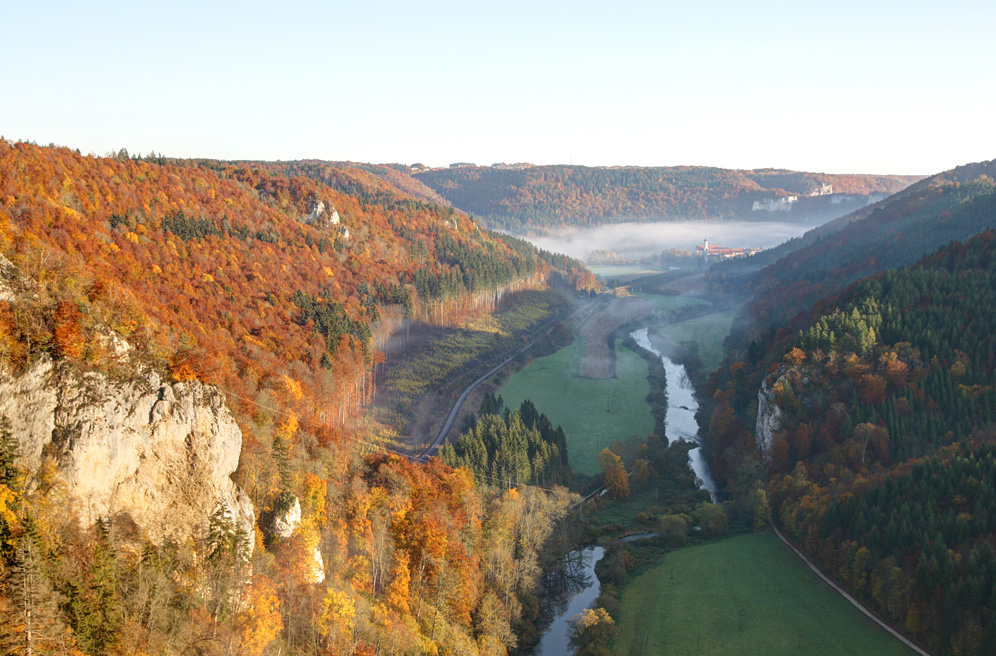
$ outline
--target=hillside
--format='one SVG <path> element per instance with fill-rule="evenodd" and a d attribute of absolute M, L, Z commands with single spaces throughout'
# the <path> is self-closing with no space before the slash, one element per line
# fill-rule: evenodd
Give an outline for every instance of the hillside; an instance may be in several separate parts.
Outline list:
<path fill-rule="evenodd" d="M 702 167 L 628 167 L 596 168 L 560 165 L 509 169 L 466 166 L 415 173 L 415 177 L 454 205 L 484 220 L 486 224 L 514 231 L 571 226 L 587 227 L 622 221 L 655 221 L 735 218 L 753 220 L 825 221 L 866 205 L 870 196 L 893 194 L 920 178 L 909 176 L 830 175 L 770 169 L 747 171 Z M 825 185 L 831 185 L 833 194 L 821 195 Z M 788 197 L 799 197 L 790 203 Z"/>
<path fill-rule="evenodd" d="M 737 498 L 764 480 L 774 519 L 829 573 L 912 636 L 928 644 L 938 654 L 986 654 L 996 638 L 996 555 L 996 526 L 992 513 L 993 422 L 996 418 L 994 319 L 996 308 L 996 234 L 987 230 L 963 243 L 950 244 L 910 268 L 884 272 L 862 280 L 837 295 L 822 300 L 808 313 L 791 322 L 802 330 L 771 332 L 751 343 L 744 361 L 728 364 L 713 380 L 713 402 L 705 414 L 715 471 Z"/>
<path fill-rule="evenodd" d="M 816 228 L 805 235 L 760 255 L 760 263 L 771 263 L 759 271 L 754 259 L 721 263 L 712 268 L 711 280 L 742 285 L 754 296 L 750 308 L 751 318 L 763 325 L 775 325 L 806 309 L 819 298 L 836 292 L 858 279 L 886 269 L 907 266 L 953 240 L 964 240 L 984 229 L 996 225 L 996 187 L 992 184 L 996 173 L 996 160 L 964 166 L 930 177 L 874 205 Z"/>
<path fill-rule="evenodd" d="M 374 423 L 363 413 L 374 393 L 373 369 L 384 357 L 377 344 L 412 319 L 448 323 L 488 313 L 507 290 L 544 287 L 547 277 L 589 284 L 591 274 L 569 259 L 537 251 L 525 242 L 489 233 L 464 214 L 394 187 L 391 172 L 349 165 L 265 164 L 83 156 L 69 149 L 0 141 L 0 525 L 0 644 L 19 653 L 108 654 L 502 653 L 517 643 L 513 628 L 531 634 L 541 548 L 573 498 L 564 490 L 492 490 L 437 461 L 421 466 L 391 452 L 392 427 Z"/>

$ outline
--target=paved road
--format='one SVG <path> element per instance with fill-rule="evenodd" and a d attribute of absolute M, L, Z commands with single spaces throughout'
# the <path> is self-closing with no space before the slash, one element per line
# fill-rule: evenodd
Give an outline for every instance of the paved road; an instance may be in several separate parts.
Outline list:
<path fill-rule="evenodd" d="M 541 336 L 536 338 L 520 350 L 502 362 L 472 383 L 460 394 L 449 413 L 442 427 L 433 442 L 417 457 L 412 459 L 424 462 L 435 455 L 444 442 L 459 414 L 463 404 L 471 393 L 482 383 L 517 357 L 533 346 L 544 335 L 550 334 L 557 323 L 569 320 L 596 303 L 597 299 L 579 308 L 563 319 L 558 318 L 550 321 Z"/>
<path fill-rule="evenodd" d="M 804 563 L 826 583 L 867 616 L 911 649 L 922 656 L 933 656 L 909 640 L 880 619 L 857 600 L 830 579 L 801 551 L 784 536 L 772 522 L 771 527 L 778 538 L 802 559 Z"/>

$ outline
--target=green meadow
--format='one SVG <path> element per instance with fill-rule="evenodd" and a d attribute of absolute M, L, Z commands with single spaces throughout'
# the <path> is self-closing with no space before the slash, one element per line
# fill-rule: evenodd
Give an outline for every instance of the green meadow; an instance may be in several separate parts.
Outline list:
<path fill-rule="evenodd" d="M 637 265 L 588 265 L 588 268 L 595 274 L 604 278 L 608 278 L 626 276 L 633 276 L 649 274 L 659 274 L 660 271 L 651 269 L 645 266 Z"/>
<path fill-rule="evenodd" d="M 661 654 L 680 654 L 684 656 L 728 655 L 787 656 L 849 656 L 857 654 L 880 656 L 911 656 L 913 652 L 889 635 L 815 576 L 793 553 L 771 534 L 757 532 L 681 549 L 665 555 L 660 563 L 624 586 L 618 615 L 619 635 L 612 652 L 617 656 L 657 656 Z"/>
<path fill-rule="evenodd" d="M 683 342 L 696 342 L 698 346 L 698 353 L 707 374 L 717 371 L 724 357 L 723 341 L 729 333 L 733 321 L 736 315 L 735 311 L 713 313 L 673 324 L 652 328 L 653 333 L 662 337 L 677 347 Z"/>
<path fill-rule="evenodd" d="M 710 305 L 708 301 L 697 298 L 685 296 L 647 293 L 639 292 L 632 294 L 635 296 L 645 300 L 652 304 L 659 313 L 665 314 L 693 306 Z"/>
<path fill-rule="evenodd" d="M 597 454 L 616 440 L 624 441 L 633 436 L 643 441 L 654 430 L 654 420 L 646 400 L 649 390 L 647 363 L 635 353 L 625 348 L 617 341 L 615 347 L 617 379 L 596 380 L 580 377 L 581 363 L 585 353 L 585 341 L 580 338 L 553 354 L 536 359 L 520 370 L 498 390 L 507 407 L 516 407 L 525 399 L 530 399 L 540 412 L 546 413 L 554 425 L 561 424 L 566 434 L 571 465 L 577 471 L 584 473 L 598 473 Z"/>

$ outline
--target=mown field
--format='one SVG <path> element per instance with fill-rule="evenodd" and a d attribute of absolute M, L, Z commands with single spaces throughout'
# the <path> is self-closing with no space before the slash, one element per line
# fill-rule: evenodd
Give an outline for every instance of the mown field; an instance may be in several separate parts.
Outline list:
<path fill-rule="evenodd" d="M 503 397 L 506 407 L 516 407 L 525 399 L 529 399 L 556 425 L 561 425 L 566 434 L 571 465 L 577 472 L 598 473 L 597 454 L 616 440 L 624 441 L 634 436 L 643 441 L 653 431 L 654 421 L 646 400 L 649 389 L 647 364 L 638 355 L 616 343 L 615 347 L 617 379 L 589 379 L 580 377 L 581 362 L 585 352 L 585 342 L 580 338 L 553 354 L 534 360 L 509 379 L 497 392 Z"/>
<path fill-rule="evenodd" d="M 698 342 L 698 353 L 707 374 L 716 371 L 720 365 L 724 356 L 723 341 L 728 334 L 736 313 L 735 311 L 713 313 L 670 325 L 651 328 L 653 334 L 659 336 L 669 341 L 676 347 L 680 346 L 682 342 Z"/>
<path fill-rule="evenodd" d="M 748 534 L 678 550 L 665 556 L 660 564 L 633 579 L 623 590 L 618 617 L 619 635 L 612 652 L 617 656 L 657 656 L 662 653 L 695 656 L 736 654 L 766 656 L 793 655 L 831 656 L 842 655 L 909 656 L 914 653 L 884 631 L 817 578 L 791 551 L 770 534 Z"/>

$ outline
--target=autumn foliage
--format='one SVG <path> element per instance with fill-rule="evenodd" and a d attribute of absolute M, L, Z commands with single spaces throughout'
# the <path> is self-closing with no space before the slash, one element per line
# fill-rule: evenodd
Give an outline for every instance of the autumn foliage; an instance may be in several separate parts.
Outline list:
<path fill-rule="evenodd" d="M 16 566 L 46 564 L 35 593 L 55 653 L 74 653 L 77 644 L 93 654 L 376 654 L 501 653 L 517 644 L 512 626 L 535 601 L 539 551 L 572 500 L 566 491 L 480 488 L 468 470 L 451 468 L 438 461 L 418 465 L 381 448 L 385 441 L 355 423 L 375 392 L 374 370 L 383 357 L 377 345 L 407 319 L 445 323 L 488 312 L 504 289 L 543 286 L 548 276 L 582 287 L 592 282 L 577 262 L 537 251 L 525 242 L 482 231 L 470 217 L 435 202 L 435 194 L 401 172 L 372 167 L 323 163 L 271 164 L 82 156 L 68 149 L 0 141 L 0 370 L 14 376 L 41 357 L 123 378 L 149 366 L 173 380 L 201 379 L 222 388 L 244 434 L 237 479 L 263 517 L 298 499 L 302 510 L 301 525 L 290 538 L 241 534 L 222 516 L 213 517 L 206 543 L 145 545 L 123 519 L 80 529 L 70 509 L 58 509 L 58 486 L 43 477 L 30 491 L 0 486 L 0 522 L 5 522 L 0 613 L 21 613 L 12 594 Z"/>

